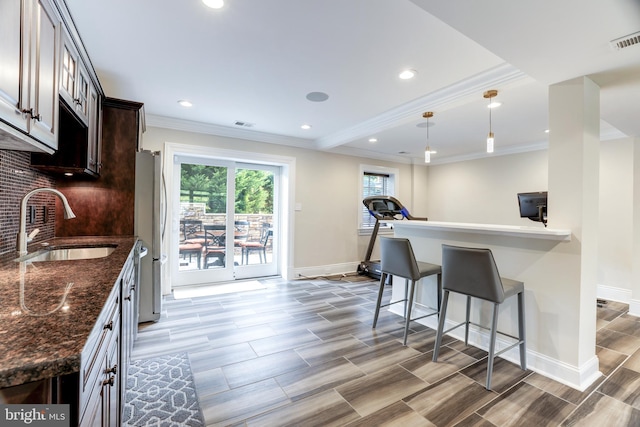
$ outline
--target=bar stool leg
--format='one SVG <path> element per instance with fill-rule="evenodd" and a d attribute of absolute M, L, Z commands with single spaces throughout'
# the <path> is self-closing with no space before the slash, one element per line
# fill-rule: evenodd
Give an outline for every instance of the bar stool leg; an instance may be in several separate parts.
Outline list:
<path fill-rule="evenodd" d="M 442 285 L 441 281 L 442 277 L 441 273 L 437 275 L 437 303 L 438 319 L 439 319 L 441 307 L 442 297 Z"/>
<path fill-rule="evenodd" d="M 490 337 L 489 350 L 488 361 L 487 374 L 486 389 L 491 391 L 491 382 L 493 369 L 495 348 L 496 340 L 497 324 L 498 316 L 498 304 L 494 302 L 493 308 L 492 325 L 491 323 Z"/>
<path fill-rule="evenodd" d="M 437 362 L 440 347 L 445 324 L 447 307 L 449 295 L 449 291 L 445 289 L 442 301 L 441 310 L 439 316 L 438 328 L 433 352 L 432 361 Z"/>
<path fill-rule="evenodd" d="M 467 296 L 466 313 L 465 335 L 465 346 L 469 345 L 468 344 L 469 326 L 470 320 L 471 296 Z"/>
<path fill-rule="evenodd" d="M 404 311 L 405 319 L 407 318 L 407 314 L 408 310 L 410 310 L 407 305 L 408 299 L 408 283 L 409 283 L 408 279 L 405 279 L 405 283 L 404 302 Z"/>
<path fill-rule="evenodd" d="M 407 304 L 407 308 L 405 320 L 405 325 L 403 345 L 406 346 L 408 334 L 411 318 L 411 313 L 414 296 L 416 282 L 412 280 L 410 286 L 409 291 L 409 295 Z"/>
<path fill-rule="evenodd" d="M 379 290 L 376 307 L 374 317 L 373 323 L 372 327 L 375 328 L 376 326 L 381 306 L 382 298 L 382 297 L 387 276 L 387 273 L 381 273 L 381 276 Z"/>
<path fill-rule="evenodd" d="M 526 358 L 526 336 L 525 317 L 524 296 L 524 292 L 520 292 L 522 293 L 518 293 L 518 318 L 519 334 L 519 338 L 521 342 L 519 346 L 521 368 L 526 371 L 527 367 Z"/>

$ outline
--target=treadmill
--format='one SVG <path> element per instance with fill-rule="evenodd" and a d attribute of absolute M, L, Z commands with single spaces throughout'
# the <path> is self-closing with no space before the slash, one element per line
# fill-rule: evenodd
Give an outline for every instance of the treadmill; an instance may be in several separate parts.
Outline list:
<path fill-rule="evenodd" d="M 379 229 L 380 225 L 380 221 L 413 220 L 422 220 L 426 222 L 427 218 L 415 217 L 411 215 L 407 209 L 398 200 L 391 196 L 380 195 L 378 196 L 370 196 L 363 199 L 363 203 L 370 213 L 376 220 L 370 239 L 365 258 L 358 266 L 357 271 L 358 275 L 366 275 L 373 278 L 380 279 L 381 275 L 380 260 L 371 260 L 371 257 Z"/>

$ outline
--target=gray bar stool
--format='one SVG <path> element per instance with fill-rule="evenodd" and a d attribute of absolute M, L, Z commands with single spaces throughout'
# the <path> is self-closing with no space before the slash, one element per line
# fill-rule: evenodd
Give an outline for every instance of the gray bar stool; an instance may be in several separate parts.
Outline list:
<path fill-rule="evenodd" d="M 491 378 L 493 369 L 494 357 L 514 347 L 519 346 L 521 368 L 526 371 L 526 349 L 524 303 L 524 283 L 500 277 L 494 258 L 490 249 L 469 248 L 452 246 L 442 244 L 442 286 L 444 293 L 433 355 L 433 362 L 437 361 L 443 335 L 465 324 L 465 345 L 468 344 L 469 323 L 490 331 L 490 337 L 488 361 L 486 389 L 491 391 Z M 515 295 L 518 299 L 518 337 L 498 332 L 517 341 L 496 353 L 495 348 L 499 305 L 507 298 Z M 455 292 L 467 296 L 466 315 L 466 321 L 459 324 L 443 332 L 446 316 L 446 312 L 450 292 Z M 490 328 L 470 322 L 470 307 L 471 297 L 478 298 L 493 303 L 493 314 Z"/>
<path fill-rule="evenodd" d="M 401 302 L 405 302 L 405 327 L 403 344 L 406 345 L 410 321 L 438 314 L 440 309 L 441 293 L 441 266 L 424 262 L 416 261 L 411 245 L 408 239 L 404 238 L 398 238 L 380 237 L 381 263 L 381 272 L 380 285 L 375 313 L 373 323 L 373 328 L 375 328 L 379 314 L 380 308 Z M 438 309 L 431 309 L 435 311 L 426 315 L 411 319 L 411 312 L 412 308 L 416 282 L 423 278 L 437 273 L 438 277 L 437 293 Z M 405 278 L 405 296 L 403 300 L 394 301 L 387 304 L 381 305 L 383 291 L 388 275 L 400 276 L 399 277 Z M 409 287 L 409 280 L 411 283 Z"/>

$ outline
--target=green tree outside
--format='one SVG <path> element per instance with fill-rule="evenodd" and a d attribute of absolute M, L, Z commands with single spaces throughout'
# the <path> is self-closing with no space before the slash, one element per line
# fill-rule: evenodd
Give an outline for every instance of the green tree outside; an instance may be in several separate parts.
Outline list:
<path fill-rule="evenodd" d="M 226 213 L 226 167 L 186 164 L 182 164 L 181 171 L 181 187 L 180 202 L 204 203 L 206 207 L 206 213 Z M 242 169 L 237 169 L 235 187 L 235 214 L 273 214 L 273 192 L 274 178 L 272 173 L 258 170 Z"/>

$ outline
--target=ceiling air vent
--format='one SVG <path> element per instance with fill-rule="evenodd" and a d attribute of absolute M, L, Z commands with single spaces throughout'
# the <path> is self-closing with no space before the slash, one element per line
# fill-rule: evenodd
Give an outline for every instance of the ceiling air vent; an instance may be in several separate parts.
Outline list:
<path fill-rule="evenodd" d="M 256 124 L 242 121 L 236 121 L 234 124 L 237 126 L 250 128 L 254 126 Z"/>
<path fill-rule="evenodd" d="M 638 32 L 613 40 L 610 42 L 611 46 L 617 50 L 620 50 L 640 43 L 640 32 Z"/>

